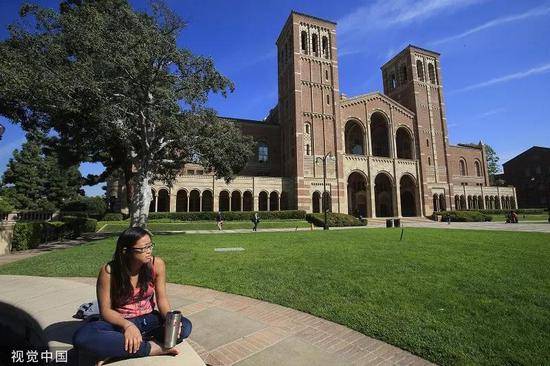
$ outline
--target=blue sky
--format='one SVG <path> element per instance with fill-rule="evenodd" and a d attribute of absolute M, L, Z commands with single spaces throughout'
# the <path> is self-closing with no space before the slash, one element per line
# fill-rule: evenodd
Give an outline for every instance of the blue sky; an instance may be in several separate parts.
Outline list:
<path fill-rule="evenodd" d="M 451 143 L 483 141 L 493 146 L 503 162 L 534 145 L 550 147 L 550 1 L 465 0 L 305 1 L 183 1 L 171 0 L 166 3 L 189 23 L 179 38 L 180 46 L 213 58 L 218 69 L 235 83 L 236 91 L 225 99 L 215 96 L 209 102 L 221 115 L 262 120 L 277 101 L 277 83 L 275 41 L 290 11 L 294 10 L 337 22 L 340 81 L 340 91 L 350 96 L 382 89 L 380 66 L 409 43 L 441 53 L 441 63 L 448 124 Z M 24 140 L 24 135 L 20 128 L 0 117 L 7 130 L 0 142 L 0 174 L 4 171 L 13 149 L 19 147 Z M 0 39 L 7 36 L 6 28 L 16 17 L 21 1 L 0 0 Z M 83 174 L 102 171 L 98 164 L 86 164 L 81 167 Z M 131 2 L 137 9 L 145 9 L 147 1 L 137 0 Z M 103 194 L 99 186 L 86 188 L 87 194 Z M 37 1 L 41 5 L 54 6 L 54 1 Z"/>

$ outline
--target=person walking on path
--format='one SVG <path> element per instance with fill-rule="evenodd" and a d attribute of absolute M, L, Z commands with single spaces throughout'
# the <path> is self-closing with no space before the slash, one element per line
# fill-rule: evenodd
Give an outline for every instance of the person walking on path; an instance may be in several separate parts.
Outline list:
<path fill-rule="evenodd" d="M 257 231 L 258 223 L 259 225 L 260 220 L 259 216 L 257 212 L 255 212 L 252 218 L 252 221 L 254 225 L 253 230 L 253 231 Z"/>
<path fill-rule="evenodd" d="M 76 348 L 93 354 L 100 359 L 98 366 L 112 358 L 121 358 L 151 356 L 166 354 L 177 355 L 179 351 L 175 348 L 164 348 L 164 321 L 171 308 L 166 291 L 166 271 L 165 262 L 160 258 L 152 255 L 154 245 L 149 232 L 142 228 L 134 227 L 124 231 L 118 239 L 112 261 L 102 266 L 99 273 L 96 288 L 101 319 L 87 322 L 73 334 L 73 344 Z M 180 343 L 191 334 L 192 323 L 183 316 L 176 343 Z M 155 311 L 155 298 L 158 309 Z"/>
<path fill-rule="evenodd" d="M 216 216 L 216 220 L 218 228 L 218 230 L 223 230 L 224 218 L 221 211 L 218 211 L 217 215 Z"/>

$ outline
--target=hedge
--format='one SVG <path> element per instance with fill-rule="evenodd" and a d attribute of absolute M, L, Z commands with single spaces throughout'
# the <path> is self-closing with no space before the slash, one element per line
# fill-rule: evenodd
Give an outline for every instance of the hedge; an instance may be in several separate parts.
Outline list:
<path fill-rule="evenodd" d="M 495 215 L 505 215 L 512 211 L 516 212 L 518 214 L 543 214 L 545 213 L 545 209 L 541 208 L 531 208 L 529 209 L 511 209 L 513 210 L 505 209 L 496 209 L 488 210 L 490 209 L 482 210 L 475 210 L 484 214 Z"/>
<path fill-rule="evenodd" d="M 97 220 L 93 219 L 74 217 L 65 217 L 66 222 L 18 222 L 15 224 L 12 243 L 12 250 L 17 251 L 37 248 L 40 243 L 57 240 L 68 237 L 73 238 L 77 237 L 85 232 L 95 232 Z"/>
<path fill-rule="evenodd" d="M 486 214 L 479 211 L 442 211 L 433 215 L 442 215 L 442 221 L 446 221 L 450 220 L 452 222 L 483 222 L 492 221 L 492 216 Z"/>
<path fill-rule="evenodd" d="M 123 221 L 124 219 L 123 215 L 120 213 L 106 213 L 101 220 L 104 221 Z"/>
<path fill-rule="evenodd" d="M 168 219 L 176 221 L 202 221 L 215 220 L 217 212 L 208 211 L 210 212 L 158 212 L 150 213 L 148 218 L 149 220 Z M 262 220 L 272 220 L 295 219 L 306 219 L 306 211 L 300 210 L 287 210 L 285 211 L 263 211 L 257 212 Z M 225 221 L 248 220 L 253 216 L 255 212 L 251 211 L 238 212 L 229 211 L 221 213 Z"/>
<path fill-rule="evenodd" d="M 359 226 L 365 226 L 368 222 L 365 220 L 361 221 L 357 218 L 351 215 L 340 213 L 327 213 L 327 223 L 329 227 L 336 227 Z M 314 213 L 306 215 L 306 220 L 316 226 L 320 227 L 324 227 L 324 213 Z"/>

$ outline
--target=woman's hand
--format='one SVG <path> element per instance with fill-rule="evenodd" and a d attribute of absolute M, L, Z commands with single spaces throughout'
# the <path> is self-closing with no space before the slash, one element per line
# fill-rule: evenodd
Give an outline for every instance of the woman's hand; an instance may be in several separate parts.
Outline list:
<path fill-rule="evenodd" d="M 139 330 L 136 325 L 132 323 L 132 324 L 127 326 L 124 331 L 125 345 L 125 350 L 130 353 L 135 353 L 139 350 L 142 340 L 142 336 Z"/>

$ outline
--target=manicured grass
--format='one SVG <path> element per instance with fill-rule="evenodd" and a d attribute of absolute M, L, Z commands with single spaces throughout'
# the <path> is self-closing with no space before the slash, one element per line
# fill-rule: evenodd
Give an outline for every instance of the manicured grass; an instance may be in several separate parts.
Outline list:
<path fill-rule="evenodd" d="M 549 216 L 547 215 L 549 214 L 539 214 L 527 215 L 519 214 L 518 217 L 519 222 L 538 221 L 547 221 Z M 493 222 L 505 222 L 506 220 L 506 216 L 504 215 L 491 215 L 493 218 Z"/>
<path fill-rule="evenodd" d="M 380 229 L 217 235 L 187 235 L 155 236 L 155 253 L 166 260 L 168 268 L 168 281 L 207 287 L 257 298 L 308 312 L 350 327 L 368 335 L 390 343 L 437 363 L 445 365 L 468 364 L 500 365 L 505 364 L 545 364 L 550 358 L 550 235 L 538 233 L 500 232 L 406 228 L 403 241 L 399 241 L 401 230 Z M 112 256 L 115 238 L 111 238 L 96 243 L 50 253 L 0 267 L 0 274 L 18 274 L 48 276 L 96 276 L 100 266 Z M 245 247 L 245 252 L 216 253 L 214 247 Z"/>
<path fill-rule="evenodd" d="M 193 221 L 191 222 L 149 222 L 148 227 L 153 233 L 157 232 L 195 230 L 216 230 L 218 229 L 215 221 Z M 303 220 L 275 220 L 273 221 L 261 221 L 258 227 L 259 230 L 267 228 L 298 228 L 309 227 L 309 224 Z M 100 232 L 121 232 L 128 228 L 128 222 L 99 222 L 96 227 L 102 231 Z M 252 221 L 225 221 L 223 228 L 226 229 L 252 229 L 253 225 Z M 101 229 L 104 225 L 108 225 L 102 229 Z"/>

